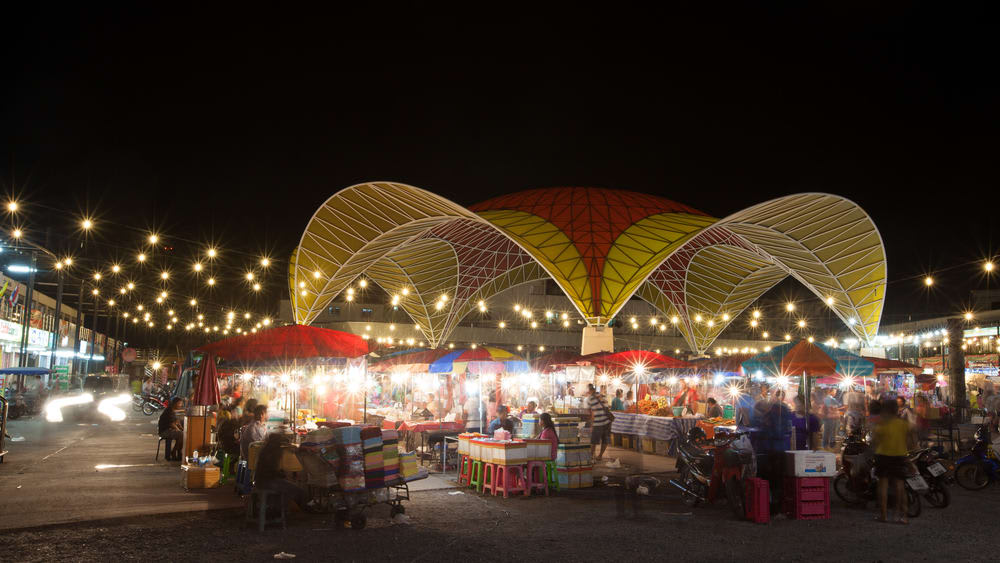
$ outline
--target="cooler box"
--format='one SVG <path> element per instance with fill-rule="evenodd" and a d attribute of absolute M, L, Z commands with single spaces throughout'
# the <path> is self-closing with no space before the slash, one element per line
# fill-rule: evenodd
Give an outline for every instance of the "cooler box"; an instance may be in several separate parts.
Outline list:
<path fill-rule="evenodd" d="M 758 478 L 750 478 L 745 481 L 745 508 L 746 518 L 751 521 L 757 523 L 768 523 L 770 519 L 770 502 L 769 483 L 767 480 Z"/>
<path fill-rule="evenodd" d="M 564 444 L 560 443 L 557 447 L 557 452 L 556 463 L 557 467 L 576 467 L 584 464 L 584 462 L 589 464 L 590 454 L 590 446 L 578 444 Z"/>
<path fill-rule="evenodd" d="M 539 432 L 540 415 L 536 413 L 525 413 L 521 420 L 521 425 L 518 434 L 518 436 L 526 438 L 534 438 Z"/>
<path fill-rule="evenodd" d="M 593 487 L 593 466 L 583 466 L 578 469 L 580 473 L 580 481 L 579 488 L 588 488 Z"/>
<path fill-rule="evenodd" d="M 220 477 L 220 468 L 213 465 L 199 466 L 184 464 L 181 465 L 182 473 L 182 479 L 181 484 L 186 489 L 197 489 L 212 488 L 218 485 Z"/>
<path fill-rule="evenodd" d="M 483 454 L 482 450 L 483 446 L 483 438 L 472 438 L 469 442 L 469 456 L 474 460 L 483 460 Z"/>
<path fill-rule="evenodd" d="M 512 441 L 508 442 L 503 442 L 493 449 L 494 459 L 494 463 L 505 465 L 520 465 L 527 462 L 527 443 L 522 441 Z"/>
<path fill-rule="evenodd" d="M 700 420 L 696 422 L 696 426 L 704 431 L 707 439 L 713 439 L 714 437 L 715 425 L 711 423 L 704 420 Z"/>
<path fill-rule="evenodd" d="M 578 417 L 560 416 L 553 418 L 558 438 L 561 443 L 574 443 L 579 441 L 579 424 L 582 420 Z"/>
<path fill-rule="evenodd" d="M 500 443 L 491 439 L 485 439 L 477 441 L 480 447 L 480 460 L 486 463 L 495 463 L 498 456 L 496 450 L 501 447 Z"/>
<path fill-rule="evenodd" d="M 556 472 L 560 489 L 562 490 L 570 488 L 571 474 L 571 468 L 561 467 L 557 467 Z"/>
<path fill-rule="evenodd" d="M 524 441 L 527 445 L 527 461 L 547 461 L 551 460 L 551 444 L 550 440 L 528 439 Z"/>
<path fill-rule="evenodd" d="M 785 475 L 799 477 L 834 477 L 836 473 L 836 455 L 830 452 L 802 450 L 785 451 L 786 462 Z"/>

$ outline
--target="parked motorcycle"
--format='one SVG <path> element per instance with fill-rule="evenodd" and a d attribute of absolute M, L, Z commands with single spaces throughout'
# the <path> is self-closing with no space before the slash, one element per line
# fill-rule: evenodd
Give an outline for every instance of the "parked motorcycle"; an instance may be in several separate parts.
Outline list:
<path fill-rule="evenodd" d="M 702 428 L 695 427 L 689 431 L 687 437 L 678 447 L 677 469 L 680 475 L 678 480 L 670 480 L 670 484 L 681 490 L 683 502 L 690 507 L 696 506 L 702 502 L 711 501 L 720 486 L 724 488 L 727 500 L 734 514 L 740 519 L 745 518 L 744 479 L 752 476 L 749 469 L 753 461 L 752 449 L 734 447 L 734 443 L 747 433 L 741 432 L 725 433 L 721 432 L 712 440 L 708 440 Z"/>
<path fill-rule="evenodd" d="M 909 459 L 915 466 L 928 485 L 928 490 L 923 493 L 923 497 L 932 507 L 945 508 L 950 504 L 951 497 L 949 487 L 954 481 L 953 472 L 954 466 L 948 461 L 939 457 L 938 452 L 929 448 L 910 452 Z"/>
<path fill-rule="evenodd" d="M 874 461 L 874 454 L 868 439 L 861 439 L 857 434 L 848 437 L 842 451 L 842 468 L 834 479 L 833 488 L 837 496 L 849 504 L 862 506 L 877 499 L 877 488 L 878 478 L 875 474 Z M 914 518 L 920 515 L 922 508 L 918 490 L 923 491 L 930 490 L 927 482 L 918 474 L 904 480 L 904 487 L 908 502 L 907 517 Z M 890 487 L 889 494 L 889 505 L 893 506 L 895 491 Z"/>
<path fill-rule="evenodd" d="M 141 409 L 144 415 L 149 416 L 168 407 L 170 399 L 163 394 L 151 394 L 145 398 Z"/>
<path fill-rule="evenodd" d="M 959 485 L 969 490 L 980 490 L 988 486 L 991 482 L 1000 481 L 1000 458 L 993 449 L 988 425 L 984 424 L 975 432 L 975 443 L 970 454 L 957 460 L 955 466 L 955 478 Z"/>
<path fill-rule="evenodd" d="M 23 392 L 16 392 L 13 398 L 10 402 L 7 415 L 8 419 L 17 419 L 29 412 L 29 408 L 25 400 Z"/>

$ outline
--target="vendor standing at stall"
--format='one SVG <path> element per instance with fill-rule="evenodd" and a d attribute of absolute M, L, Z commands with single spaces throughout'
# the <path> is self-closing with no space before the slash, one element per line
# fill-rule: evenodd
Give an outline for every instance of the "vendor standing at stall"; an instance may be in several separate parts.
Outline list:
<path fill-rule="evenodd" d="M 686 413 L 690 414 L 694 414 L 694 407 L 697 403 L 699 396 L 692 382 L 686 380 L 684 389 L 675 397 L 673 404 L 676 407 L 686 407 Z"/>

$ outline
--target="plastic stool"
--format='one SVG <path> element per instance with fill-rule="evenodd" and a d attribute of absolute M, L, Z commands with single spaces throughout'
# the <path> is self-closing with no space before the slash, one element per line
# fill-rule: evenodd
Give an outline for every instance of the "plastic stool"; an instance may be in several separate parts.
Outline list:
<path fill-rule="evenodd" d="M 472 460 L 471 465 L 469 487 L 478 491 L 476 492 L 482 492 L 484 477 L 484 463 L 480 460 Z"/>
<path fill-rule="evenodd" d="M 496 465 L 495 484 L 492 489 L 494 497 L 498 491 L 503 493 L 504 498 L 508 497 L 510 493 L 520 492 L 524 494 L 529 494 L 526 489 L 524 475 L 521 465 Z"/>
<path fill-rule="evenodd" d="M 547 471 L 548 488 L 552 490 L 559 491 L 559 483 L 558 476 L 556 470 L 556 465 L 555 461 L 545 461 L 546 473 Z"/>
<path fill-rule="evenodd" d="M 547 473 L 546 462 L 538 461 L 529 461 L 526 466 L 525 473 L 526 477 L 525 494 L 529 497 L 535 489 L 541 489 L 548 497 Z"/>
<path fill-rule="evenodd" d="M 160 445 L 166 441 L 166 439 L 162 437 L 159 437 L 156 453 L 153 460 L 157 462 L 160 449 Z M 165 450 L 165 459 L 170 454 L 169 443 L 168 446 Z"/>
<path fill-rule="evenodd" d="M 223 454 L 222 464 L 220 472 L 220 479 L 219 484 L 222 485 L 227 483 L 229 477 L 233 477 L 236 475 L 233 471 L 233 458 L 228 454 Z"/>
<path fill-rule="evenodd" d="M 461 485 L 466 485 L 470 483 L 471 479 L 471 469 L 472 461 L 468 455 L 462 455 L 459 464 L 459 468 L 458 483 Z"/>
<path fill-rule="evenodd" d="M 498 480 L 499 468 L 496 464 L 487 462 L 484 465 L 483 473 L 484 471 L 482 488 L 481 492 L 485 494 L 488 491 L 495 495 L 498 487 Z"/>
<path fill-rule="evenodd" d="M 247 500 L 246 508 L 247 506 L 246 521 L 250 522 L 257 521 L 259 531 L 263 532 L 267 523 L 281 523 L 284 530 L 287 528 L 286 517 L 287 500 L 285 495 L 273 490 L 260 488 L 255 488 Z M 280 512 L 279 516 L 269 519 L 267 517 L 267 509 L 269 497 L 275 497 L 280 506 Z"/>

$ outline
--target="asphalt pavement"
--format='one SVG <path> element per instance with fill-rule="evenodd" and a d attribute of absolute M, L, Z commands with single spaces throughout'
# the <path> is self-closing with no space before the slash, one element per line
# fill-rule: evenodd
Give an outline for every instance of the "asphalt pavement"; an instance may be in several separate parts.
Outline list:
<path fill-rule="evenodd" d="M 156 428 L 157 414 L 149 417 L 130 411 L 127 420 L 115 423 L 100 415 L 82 420 L 68 418 L 64 422 L 50 423 L 41 415 L 9 421 L 8 432 L 16 441 L 8 442 L 8 454 L 0 467 L 0 530 L 113 517 L 209 510 L 242 506 L 230 487 L 188 492 L 181 488 L 179 462 L 165 462 L 161 448 L 159 460 L 154 460 L 157 444 Z"/>
<path fill-rule="evenodd" d="M 945 509 L 927 508 L 908 525 L 874 523 L 874 505 L 861 509 L 848 507 L 834 497 L 830 520 L 794 521 L 780 516 L 764 526 L 734 519 L 725 502 L 688 509 L 666 482 L 647 497 L 629 496 L 614 477 L 592 489 L 565 491 L 546 497 L 485 497 L 442 481 L 411 494 L 404 524 L 392 521 L 385 505 L 371 508 L 366 529 L 341 529 L 330 516 L 290 512 L 287 530 L 269 529 L 262 533 L 244 525 L 242 506 L 229 488 L 184 493 L 176 463 L 152 462 L 156 442 L 152 418 L 139 416 L 120 423 L 63 423 L 55 426 L 38 420 L 16 421 L 12 431 L 26 440 L 12 444 L 10 460 L 0 466 L 0 559 L 7 561 L 190 561 L 220 557 L 242 561 L 266 561 L 281 552 L 296 554 L 296 561 L 394 561 L 445 560 L 505 561 L 531 559 L 591 561 L 627 560 L 744 561 L 751 559 L 785 561 L 994 561 L 992 517 L 1000 511 L 1000 490 L 995 485 L 976 493 L 952 486 L 953 504 Z M 627 459 L 628 463 L 659 471 L 664 463 Z M 119 467 L 96 469 L 99 464 Z"/>

